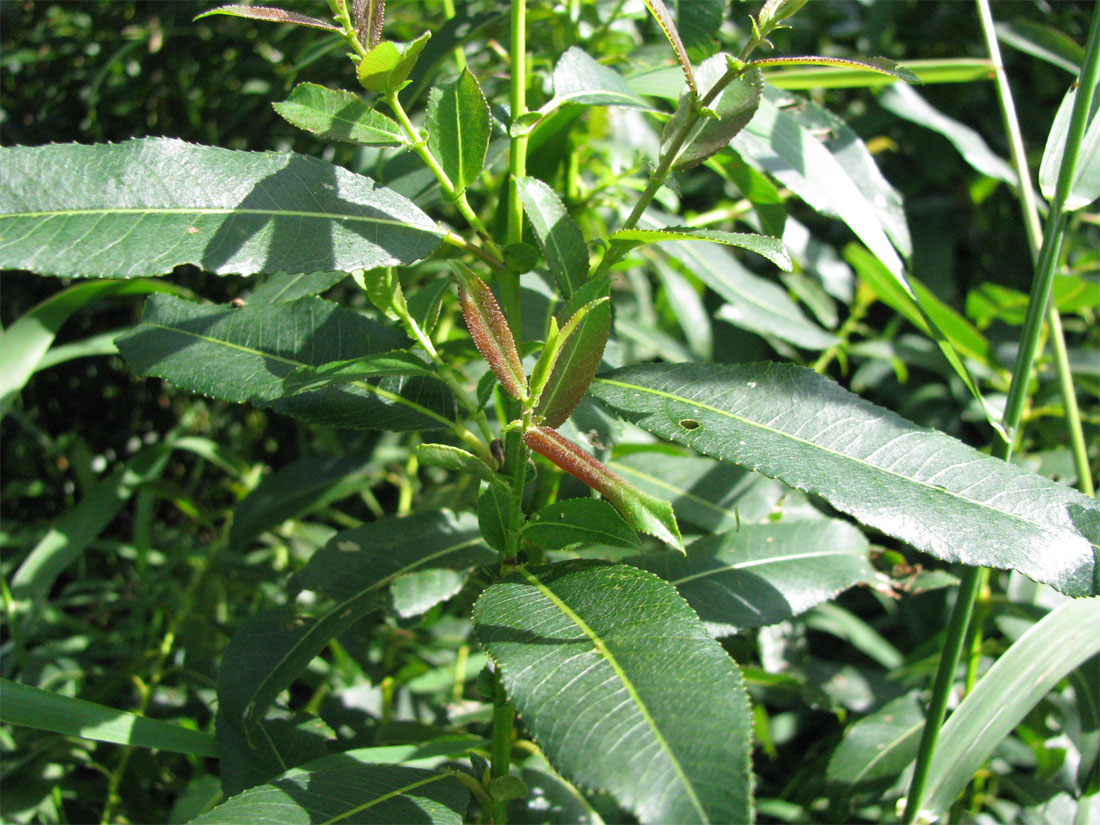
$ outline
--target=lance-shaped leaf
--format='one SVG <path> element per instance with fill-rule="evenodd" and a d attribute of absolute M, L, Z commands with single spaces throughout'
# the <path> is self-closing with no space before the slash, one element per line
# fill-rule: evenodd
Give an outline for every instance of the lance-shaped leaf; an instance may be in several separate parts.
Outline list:
<path fill-rule="evenodd" d="M 1083 208 L 1100 196 L 1100 92 L 1094 92 L 1086 122 L 1086 130 L 1080 146 L 1077 165 L 1063 206 L 1066 211 L 1074 211 Z M 1054 200 L 1079 86 L 1075 83 L 1066 94 L 1056 114 L 1044 151 L 1039 174 L 1040 188 L 1045 198 Z"/>
<path fill-rule="evenodd" d="M 744 823 L 752 820 L 749 705 L 737 665 L 709 635 L 691 609 L 668 583 L 637 568 L 591 561 L 575 561 L 524 570 L 487 588 L 473 608 L 475 635 L 496 665 L 523 724 L 558 771 L 578 785 L 610 793 L 644 823 Z"/>
<path fill-rule="evenodd" d="M 467 473 L 492 484 L 505 485 L 504 477 L 496 473 L 483 461 L 467 451 L 451 445 L 432 443 L 422 443 L 416 447 L 416 457 L 422 466 L 434 466 L 457 472 Z"/>
<path fill-rule="evenodd" d="M 495 556 L 482 544 L 475 520 L 471 515 L 456 516 L 446 511 L 428 511 L 405 518 L 380 520 L 336 535 L 292 578 L 289 589 L 292 598 L 308 588 L 333 602 L 331 607 L 314 617 L 300 617 L 290 605 L 252 615 L 231 639 L 222 660 L 218 690 L 221 711 L 231 723 L 246 732 L 261 719 L 278 694 L 289 686 L 329 641 L 371 611 L 385 608 L 387 593 L 398 578 L 429 569 L 466 570 L 480 563 L 491 563 Z"/>
<path fill-rule="evenodd" d="M 670 43 L 673 47 L 689 88 L 693 95 L 698 96 L 699 92 L 693 72 L 691 62 L 676 26 L 663 0 L 644 0 L 645 5 L 654 17 Z"/>
<path fill-rule="evenodd" d="M 312 83 L 299 83 L 286 101 L 276 102 L 272 105 L 282 117 L 295 126 L 329 140 L 338 140 L 370 146 L 394 146 L 405 145 L 410 142 L 398 123 L 367 105 L 356 95 L 348 91 L 331 89 Z"/>
<path fill-rule="evenodd" d="M 545 183 L 537 178 L 521 177 L 515 183 L 526 214 L 534 230 L 536 240 L 563 296 L 569 298 L 587 279 L 589 261 L 587 248 L 580 228 L 569 215 L 557 194 Z"/>
<path fill-rule="evenodd" d="M 336 33 L 340 33 L 340 28 L 325 20 L 279 8 L 238 4 L 230 4 L 204 12 L 196 16 L 195 20 L 214 15 L 223 15 L 232 16 L 267 22 L 286 23 L 330 31 Z"/>
<path fill-rule="evenodd" d="M 543 417 L 548 427 L 556 428 L 566 421 L 582 400 L 600 364 L 608 338 L 611 324 L 610 291 L 610 281 L 600 280 L 585 285 L 568 301 L 561 316 L 570 319 L 567 326 L 588 306 L 587 312 L 579 320 L 573 332 L 561 347 L 548 378 L 542 389 L 535 412 Z"/>
<path fill-rule="evenodd" d="M 527 379 L 506 319 L 488 285 L 461 263 L 455 262 L 459 278 L 459 296 L 467 327 L 477 348 L 503 387 L 516 399 L 525 399 L 528 390 Z"/>
<path fill-rule="evenodd" d="M 861 58 L 847 58 L 816 56 L 799 56 L 795 57 L 784 57 L 766 58 L 749 61 L 748 65 L 756 67 L 773 67 L 809 65 L 827 66 L 850 70 L 854 69 L 870 71 L 912 83 L 922 83 L 921 79 L 909 69 L 885 57 Z"/>
<path fill-rule="evenodd" d="M 398 92 L 407 83 L 407 79 L 415 65 L 421 51 L 431 37 L 431 32 L 425 31 L 421 36 L 399 49 L 392 41 L 381 41 L 363 57 L 359 63 L 357 73 L 361 84 L 369 91 L 385 95 Z"/>
<path fill-rule="evenodd" d="M 436 374 L 428 362 L 414 352 L 406 350 L 395 350 L 373 354 L 359 358 L 331 362 L 317 367 L 308 366 L 296 369 L 284 379 L 284 388 L 289 394 L 331 386 L 336 386 L 384 376 L 419 376 L 434 378 Z"/>
<path fill-rule="evenodd" d="M 402 766 L 359 761 L 355 750 L 323 757 L 285 772 L 270 783 L 247 789 L 192 821 L 193 825 L 234 825 L 244 822 L 275 822 L 291 825 L 326 822 L 380 823 L 415 822 L 427 825 L 461 825 L 469 801 L 467 789 L 450 773 Z"/>
<path fill-rule="evenodd" d="M 283 382 L 293 371 L 401 348 L 409 343 L 401 334 L 359 314 L 314 297 L 274 304 L 228 308 L 203 305 L 166 296 L 155 296 L 147 302 L 141 323 L 118 339 L 118 349 L 137 373 L 162 377 L 187 390 L 237 403 L 247 402 L 322 424 L 352 428 L 411 430 L 451 427 L 455 412 L 455 398 L 442 382 L 427 378 L 386 377 L 373 384 L 363 381 L 299 393 L 289 393 Z"/>
<path fill-rule="evenodd" d="M 523 433 L 523 440 L 529 447 L 604 496 L 624 517 L 634 529 L 656 537 L 684 553 L 684 546 L 671 504 L 646 494 L 575 444 L 548 427 L 534 427 Z"/>
<path fill-rule="evenodd" d="M 480 174 L 484 165 L 491 131 L 490 108 L 476 79 L 466 68 L 454 81 L 434 86 L 429 95 L 427 117 L 428 147 L 440 163 L 456 192 L 462 193 Z"/>
<path fill-rule="evenodd" d="M 1075 597 L 1097 594 L 1097 553 L 1100 549 L 1100 505 L 1095 500 L 1018 467 L 983 454 L 946 435 L 921 428 L 850 393 L 817 373 L 795 365 L 762 363 L 739 365 L 690 364 L 637 366 L 596 378 L 590 392 L 617 412 L 651 432 L 731 463 L 742 465 L 824 498 L 839 510 L 946 561 L 1013 569 Z"/>
<path fill-rule="evenodd" d="M 727 146 L 732 138 L 740 132 L 752 119 L 760 103 L 764 80 L 759 69 L 752 68 L 745 71 L 726 85 L 709 107 L 710 112 L 698 118 L 672 165 L 675 170 L 688 169 L 697 165 Z M 704 95 L 720 81 L 730 66 L 732 58 L 725 54 L 718 54 L 701 64 L 697 77 Z M 662 151 L 667 151 L 672 138 L 683 128 L 685 119 L 696 116 L 696 106 L 689 94 L 684 93 L 673 117 L 668 121 L 662 134 Z"/>
<path fill-rule="evenodd" d="M 613 233 L 609 239 L 614 243 L 621 243 L 631 248 L 644 244 L 665 241 L 707 241 L 742 248 L 756 253 L 766 258 L 785 271 L 791 271 L 792 265 L 790 258 L 782 242 L 779 238 L 751 233 L 738 233 L 690 227 L 672 226 L 660 230 L 640 229 L 619 230 Z"/>
<path fill-rule="evenodd" d="M 562 54 L 555 67 L 553 77 L 555 101 L 559 103 L 577 103 L 587 105 L 610 105 L 649 109 L 654 108 L 635 93 L 615 70 L 598 62 L 581 48 L 573 45 Z"/>
<path fill-rule="evenodd" d="M 845 730 L 843 739 L 831 756 L 826 774 L 829 783 L 838 785 L 844 798 L 860 793 L 880 795 L 894 784 L 900 775 L 916 756 L 926 713 L 915 691 L 895 699 L 865 718 L 859 720 Z"/>
<path fill-rule="evenodd" d="M 435 251 L 443 235 L 428 216 L 406 199 L 364 177 L 317 159 L 292 153 L 247 152 L 192 145 L 175 139 L 147 138 L 116 144 L 60 144 L 0 149 L 0 266 L 70 277 L 130 277 L 167 274 L 180 264 L 192 264 L 214 273 L 350 271 L 413 262 Z"/>
<path fill-rule="evenodd" d="M 695 610 L 714 636 L 730 636 L 745 628 L 770 625 L 799 614 L 857 584 L 874 581 L 876 575 L 868 560 L 868 541 L 857 528 L 842 520 L 804 520 L 759 524 L 745 524 L 724 534 L 703 538 L 688 546 L 686 558 L 669 554 L 633 558 L 626 562 L 653 572 L 672 583 Z"/>

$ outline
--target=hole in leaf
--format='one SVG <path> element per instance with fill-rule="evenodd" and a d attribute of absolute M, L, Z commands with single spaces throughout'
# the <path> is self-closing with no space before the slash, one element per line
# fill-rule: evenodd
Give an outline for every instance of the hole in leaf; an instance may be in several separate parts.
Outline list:
<path fill-rule="evenodd" d="M 679 426 L 684 429 L 689 431 L 694 430 L 701 426 L 699 421 L 692 419 L 683 419 L 679 421 Z"/>

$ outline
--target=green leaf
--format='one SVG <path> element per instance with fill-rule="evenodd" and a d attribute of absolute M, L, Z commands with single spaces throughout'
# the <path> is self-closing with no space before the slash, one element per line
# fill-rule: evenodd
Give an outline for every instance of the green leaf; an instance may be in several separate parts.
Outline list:
<path fill-rule="evenodd" d="M 347 278 L 347 273 L 339 272 L 290 273 L 284 271 L 274 273 L 248 296 L 247 302 L 251 304 L 264 304 L 291 301 L 304 297 L 321 294 Z"/>
<path fill-rule="evenodd" d="M 678 518 L 711 533 L 723 533 L 740 527 L 742 523 L 758 521 L 770 515 L 779 501 L 790 489 L 777 482 L 746 470 L 693 454 L 684 454 L 681 448 L 670 445 L 654 445 L 625 455 L 617 455 L 609 464 L 610 468 L 651 494 L 671 501 Z"/>
<path fill-rule="evenodd" d="M 878 97 L 879 104 L 896 115 L 918 125 L 935 131 L 947 138 L 969 165 L 981 174 L 1016 185 L 1016 176 L 1014 170 L 1006 161 L 992 151 L 978 132 L 962 123 L 946 116 L 932 106 L 912 88 L 903 84 L 897 84 L 883 90 Z"/>
<path fill-rule="evenodd" d="M 841 786 L 841 795 L 846 798 L 858 793 L 880 794 L 893 785 L 904 770 L 915 759 L 924 722 L 925 712 L 916 693 L 910 693 L 892 701 L 846 728 L 843 739 L 834 751 L 829 761 L 826 777 L 830 782 Z"/>
<path fill-rule="evenodd" d="M 801 66 L 812 65 L 835 67 L 846 69 L 864 70 L 911 83 L 921 83 L 920 78 L 909 69 L 885 57 L 863 58 L 847 58 L 818 56 L 799 56 L 766 58 L 749 61 L 748 65 L 761 68 L 768 67 L 797 65 Z"/>
<path fill-rule="evenodd" d="M 701 539 L 688 545 L 686 558 L 669 554 L 632 558 L 624 561 L 655 573 L 672 583 L 702 619 L 709 632 L 717 637 L 732 635 L 746 628 L 770 625 L 802 613 L 857 584 L 875 581 L 876 575 L 868 560 L 868 543 L 860 531 L 841 520 L 808 520 L 760 524 L 743 524 L 737 530 Z"/>
<path fill-rule="evenodd" d="M 612 471 L 608 467 L 575 444 L 548 427 L 540 426 L 527 429 L 522 435 L 527 446 L 604 496 L 620 513 L 635 530 L 649 534 L 674 547 L 682 553 L 684 549 L 682 538 L 671 505 L 666 501 L 650 496 Z"/>
<path fill-rule="evenodd" d="M 430 823 L 434 825 L 461 825 L 468 803 L 468 794 L 464 786 L 449 773 L 392 765 L 359 762 L 355 749 L 321 758 L 285 772 L 272 783 L 248 789 L 192 821 L 193 825 L 238 825 L 243 822 L 277 822 L 283 825 L 306 825 L 323 822 L 387 823 L 404 822 Z"/>
<path fill-rule="evenodd" d="M 359 63 L 357 73 L 360 83 L 369 91 L 384 95 L 395 94 L 405 86 L 408 78 L 416 63 L 420 53 L 431 37 L 431 32 L 425 31 L 417 39 L 400 47 L 389 41 L 380 42 L 365 55 Z"/>
<path fill-rule="evenodd" d="M 499 552 L 504 552 L 506 548 L 508 527 L 511 522 L 511 511 L 512 497 L 509 489 L 500 485 L 490 484 L 484 489 L 479 497 L 477 511 L 479 528 L 486 543 Z"/>
<path fill-rule="evenodd" d="M 1008 23 L 995 23 L 997 40 L 1062 68 L 1076 77 L 1079 73 L 1085 57 L 1084 49 L 1065 33 L 1050 26 L 1021 18 Z"/>
<path fill-rule="evenodd" d="M 236 506 L 229 534 L 229 546 L 235 550 L 243 550 L 258 536 L 290 519 L 297 518 L 361 490 L 375 471 L 371 469 L 369 456 L 359 455 L 307 456 L 290 463 L 265 478 Z"/>
<path fill-rule="evenodd" d="M 693 274 L 729 304 L 718 311 L 718 317 L 758 334 L 775 337 L 809 349 L 825 349 L 836 342 L 836 337 L 806 317 L 782 287 L 749 271 L 727 250 L 712 244 L 672 241 L 660 243 L 658 247 L 672 262 Z M 663 229 L 661 218 L 650 211 L 642 219 L 647 228 Z"/>
<path fill-rule="evenodd" d="M 1077 166 L 1063 208 L 1067 211 L 1076 211 L 1088 205 L 1100 195 L 1100 86 L 1090 104 L 1086 130 L 1079 151 Z M 1078 88 L 1075 83 L 1066 94 L 1056 114 L 1045 146 L 1039 174 L 1040 188 L 1044 197 L 1050 200 L 1054 199 Z"/>
<path fill-rule="evenodd" d="M 676 24 L 681 39 L 691 59 L 698 62 L 713 53 L 716 47 L 716 37 L 725 20 L 729 0 L 675 0 Z"/>
<path fill-rule="evenodd" d="M 543 508 L 533 515 L 522 531 L 523 538 L 548 550 L 559 550 L 579 544 L 639 548 L 639 538 L 619 513 L 607 502 L 595 499 L 585 499 L 577 498 L 560 501 Z"/>
<path fill-rule="evenodd" d="M 749 250 L 764 257 L 785 271 L 790 271 L 793 266 L 780 238 L 750 233 L 738 233 L 708 229 L 700 229 L 684 226 L 671 226 L 659 230 L 643 229 L 618 230 L 610 236 L 611 242 L 623 244 L 630 248 L 645 244 L 663 241 L 708 241 Z"/>
<path fill-rule="evenodd" d="M 147 302 L 141 324 L 117 340 L 120 351 L 137 373 L 162 377 L 187 390 L 239 403 L 247 402 L 318 423 L 346 427 L 403 430 L 437 429 L 450 426 L 455 412 L 453 397 L 442 383 L 431 379 L 395 377 L 383 378 L 375 384 L 362 382 L 289 395 L 282 382 L 294 370 L 401 348 L 409 343 L 401 334 L 359 314 L 313 297 L 277 304 L 228 308 L 204 305 L 156 295 Z"/>
<path fill-rule="evenodd" d="M 246 152 L 192 145 L 175 139 L 147 138 L 116 144 L 58 144 L 0 149 L 6 179 L 0 191 L 0 266 L 68 277 L 129 277 L 167 274 L 180 264 L 193 264 L 214 273 L 347 271 L 413 262 L 434 252 L 443 233 L 428 216 L 404 197 L 376 185 L 373 181 L 317 159 L 291 153 Z"/>
<path fill-rule="evenodd" d="M 399 577 L 427 569 L 468 569 L 479 563 L 491 564 L 496 557 L 483 545 L 473 516 L 456 516 L 446 511 L 426 511 L 401 519 L 384 519 L 336 534 L 291 580 L 288 589 L 292 599 L 303 590 L 311 590 L 332 601 L 333 605 L 315 618 L 302 617 L 289 605 L 251 615 L 240 627 L 227 646 L 221 665 L 218 692 L 220 708 L 230 722 L 248 732 L 263 716 L 269 705 L 333 639 L 369 612 L 386 607 L 385 593 Z"/>
<path fill-rule="evenodd" d="M 74 312 L 101 299 L 118 296 L 159 292 L 185 294 L 186 290 L 173 285 L 155 281 L 106 281 L 74 285 L 51 296 L 35 306 L 0 333 L 0 360 L 5 365 L 0 374 L 0 419 L 5 413 L 47 354 L 59 330 Z"/>
<path fill-rule="evenodd" d="M 709 108 L 712 113 L 700 118 L 685 141 L 673 164 L 673 170 L 683 170 L 692 168 L 727 146 L 732 138 L 745 128 L 752 119 L 760 103 L 763 86 L 762 75 L 758 69 L 750 69 L 729 82 Z M 711 57 L 700 66 L 697 77 L 703 96 L 726 74 L 731 58 L 723 53 Z M 677 133 L 684 117 L 693 116 L 696 104 L 686 91 L 673 117 L 668 121 L 662 134 L 662 151 L 666 151 L 673 135 Z"/>
<path fill-rule="evenodd" d="M 427 114 L 428 147 L 439 162 L 457 192 L 462 192 L 478 178 L 484 166 L 491 131 L 490 108 L 476 79 L 466 68 L 454 81 L 436 86 L 429 94 Z"/>
<path fill-rule="evenodd" d="M 858 136 L 838 132 L 836 144 L 823 143 L 816 132 L 823 125 L 839 130 L 840 121 L 787 94 L 767 89 L 755 117 L 732 141 L 732 145 L 746 161 L 753 162 L 778 180 L 819 213 L 841 218 L 900 281 L 903 277 L 903 265 L 894 245 L 907 255 L 909 241 L 900 199 L 877 174 L 870 172 L 876 166 Z M 780 106 L 784 101 L 795 102 L 804 109 L 805 124 L 797 112 Z"/>
<path fill-rule="evenodd" d="M 327 140 L 337 140 L 371 146 L 394 146 L 407 145 L 409 140 L 397 122 L 375 110 L 351 92 L 331 89 L 312 83 L 299 83 L 286 101 L 276 102 L 272 105 L 280 115 L 293 125 Z"/>
<path fill-rule="evenodd" d="M 435 378 L 436 374 L 429 363 L 414 352 L 406 350 L 393 350 L 357 358 L 333 362 L 316 367 L 304 367 L 296 369 L 284 379 L 284 387 L 289 394 L 329 386 L 335 386 L 383 376 L 419 376 Z"/>
<path fill-rule="evenodd" d="M 1001 741 L 1019 724 L 1033 707 L 1069 673 L 1100 650 L 1100 599 L 1065 602 L 1033 626 L 999 657 L 949 718 L 941 731 L 936 756 L 929 773 L 926 793 L 921 808 L 935 815 L 944 813 Z"/>
<path fill-rule="evenodd" d="M 644 823 L 747 822 L 752 819 L 749 704 L 738 668 L 672 587 L 655 576 L 632 567 L 588 560 L 528 569 L 490 586 L 475 604 L 473 613 L 476 637 L 499 668 L 506 689 L 525 726 L 558 771 L 578 785 L 609 793 Z"/>
<path fill-rule="evenodd" d="M 691 62 L 676 26 L 663 0 L 643 0 L 647 8 L 651 13 L 674 49 L 686 82 L 692 94 L 698 97 L 699 91 L 693 72 Z"/>
<path fill-rule="evenodd" d="M 729 150 L 710 159 L 707 164 L 726 179 L 732 182 L 746 199 L 750 201 L 757 216 L 764 234 L 779 238 L 783 237 L 787 218 L 786 209 L 782 198 L 777 187 L 767 176 L 750 166 L 733 150 Z"/>
<path fill-rule="evenodd" d="M 590 105 L 624 106 L 649 110 L 654 108 L 635 93 L 615 70 L 601 64 L 579 47 L 573 46 L 564 52 L 558 60 L 553 73 L 554 95 L 556 101 Z"/>
<path fill-rule="evenodd" d="M 215 15 L 225 15 L 267 22 L 286 23 L 319 29 L 339 33 L 340 29 L 331 23 L 321 19 L 277 8 L 238 4 L 229 4 L 197 15 L 194 20 Z"/>
<path fill-rule="evenodd" d="M 1015 569 L 1075 597 L 1097 593 L 1096 551 L 1100 548 L 1100 505 L 1073 490 L 979 452 L 950 437 L 917 426 L 854 395 L 812 371 L 789 364 L 738 365 L 647 365 L 615 371 L 594 381 L 590 392 L 618 413 L 651 432 L 727 462 L 746 466 L 825 499 L 835 508 L 939 558 L 974 565 Z"/>
<path fill-rule="evenodd" d="M 210 734 L 83 700 L 20 684 L 4 678 L 0 680 L 0 723 L 20 725 L 70 736 L 199 756 L 216 757 L 218 753 L 214 737 Z"/>
<path fill-rule="evenodd" d="M 890 75 L 862 68 L 805 67 L 792 69 L 769 69 L 764 72 L 765 79 L 770 86 L 793 91 L 816 89 L 856 88 L 877 88 L 897 85 L 897 79 Z M 948 83 L 964 83 L 994 79 L 997 69 L 988 58 L 947 58 L 942 59 L 908 60 L 898 66 L 915 75 L 921 84 Z"/>
<path fill-rule="evenodd" d="M 538 244 L 563 297 L 568 298 L 587 280 L 589 261 L 587 248 L 581 230 L 570 216 L 556 193 L 541 180 L 531 177 L 520 177 L 515 183 Z"/>
<path fill-rule="evenodd" d="M 318 717 L 299 714 L 292 716 L 285 713 L 262 720 L 252 732 L 251 738 L 228 720 L 223 713 L 216 715 L 217 740 L 219 752 L 219 777 L 221 781 L 222 798 L 234 796 L 245 790 L 267 782 L 290 769 L 326 755 L 336 738 L 334 731 Z"/>
<path fill-rule="evenodd" d="M 493 484 L 505 484 L 504 478 L 495 472 L 483 461 L 467 451 L 454 446 L 441 444 L 428 443 L 418 445 L 416 449 L 417 460 L 423 465 L 441 467 L 452 471 L 466 473 Z"/>
<path fill-rule="evenodd" d="M 599 368 L 610 330 L 611 320 L 610 302 L 606 301 L 591 308 L 562 347 L 535 409 L 536 414 L 544 416 L 546 425 L 556 428 L 566 421 L 580 403 Z M 589 302 L 610 296 L 610 280 L 592 281 L 580 288 L 566 304 L 561 314 L 564 323 Z"/>

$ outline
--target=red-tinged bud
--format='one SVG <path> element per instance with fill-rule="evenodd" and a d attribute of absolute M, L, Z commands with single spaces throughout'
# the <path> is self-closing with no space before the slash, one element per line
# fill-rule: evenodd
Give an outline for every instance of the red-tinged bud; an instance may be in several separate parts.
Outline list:
<path fill-rule="evenodd" d="M 466 324 L 477 348 L 503 387 L 514 397 L 521 400 L 526 399 L 528 391 L 527 380 L 508 324 L 492 292 L 486 283 L 460 264 L 458 270 L 460 276 L 459 287 L 460 300 Z"/>
<path fill-rule="evenodd" d="M 648 495 L 556 431 L 547 427 L 533 427 L 524 432 L 523 439 L 527 446 L 604 496 L 623 516 L 633 528 L 654 536 L 684 552 L 682 538 L 670 503 Z"/>

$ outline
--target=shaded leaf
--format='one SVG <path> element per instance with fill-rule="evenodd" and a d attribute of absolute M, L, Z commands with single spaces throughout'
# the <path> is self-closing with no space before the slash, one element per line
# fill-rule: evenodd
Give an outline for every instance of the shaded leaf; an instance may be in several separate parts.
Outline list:
<path fill-rule="evenodd" d="M 1004 43 L 1062 68 L 1074 76 L 1078 75 L 1085 56 L 1084 49 L 1065 33 L 1052 27 L 1035 21 L 1020 18 L 1011 22 L 995 24 L 997 39 Z"/>
<path fill-rule="evenodd" d="M 1074 596 L 1094 595 L 1097 590 L 1095 553 L 1100 549 L 1100 506 L 1094 500 L 1030 472 L 985 455 L 948 436 L 919 427 L 852 394 L 820 375 L 795 365 L 762 363 L 741 365 L 649 365 L 616 370 L 594 381 L 590 392 L 621 415 L 649 431 L 725 461 L 746 466 L 821 497 L 840 510 L 943 560 L 1016 570 Z"/>
<path fill-rule="evenodd" d="M 484 165 L 491 131 L 490 110 L 480 86 L 468 69 L 464 69 L 454 81 L 436 86 L 429 94 L 427 115 L 428 147 L 437 159 L 457 192 L 463 192 L 480 174 Z"/>
<path fill-rule="evenodd" d="M 544 181 L 531 177 L 520 177 L 515 183 L 539 246 L 563 297 L 569 298 L 587 279 L 589 259 L 583 235 L 576 223 L 568 214 L 558 195 Z"/>
<path fill-rule="evenodd" d="M 234 796 L 245 790 L 265 783 L 289 769 L 326 755 L 336 738 L 334 731 L 320 718 L 303 714 L 292 715 L 281 712 L 276 716 L 271 716 L 259 722 L 251 738 L 220 713 L 215 717 L 219 755 L 219 774 L 223 798 Z"/>
<path fill-rule="evenodd" d="M 278 822 L 284 825 L 307 825 L 320 822 L 375 823 L 415 822 L 436 825 L 461 825 L 468 802 L 468 794 L 464 786 L 449 773 L 392 765 L 360 762 L 353 750 L 324 757 L 288 771 L 271 783 L 246 790 L 192 821 L 195 825 L 238 825 L 243 822 Z"/>
<path fill-rule="evenodd" d="M 509 489 L 501 485 L 490 484 L 484 489 L 479 497 L 477 511 L 479 528 L 482 536 L 488 545 L 499 552 L 504 552 L 507 544 L 507 534 L 511 519 L 511 511 L 512 497 Z"/>
<path fill-rule="evenodd" d="M 443 234 L 431 219 L 408 200 L 366 178 L 320 160 L 293 153 L 247 152 L 193 145 L 176 139 L 146 138 L 115 144 L 58 144 L 0 149 L 0 163 L 5 171 L 0 206 L 0 266 L 71 277 L 130 277 L 167 274 L 180 264 L 192 264 L 214 273 L 347 271 L 411 263 L 434 252 Z"/>
<path fill-rule="evenodd" d="M 674 0 L 677 29 L 690 58 L 697 62 L 710 55 L 716 48 L 716 35 L 722 27 L 725 19 L 729 0 Z"/>
<path fill-rule="evenodd" d="M 915 758 L 924 724 L 925 712 L 915 692 L 893 700 L 871 714 L 848 726 L 844 733 L 844 737 L 831 756 L 826 774 L 828 780 L 841 786 L 844 798 L 862 792 L 879 794 L 895 783 L 902 773 Z"/>
<path fill-rule="evenodd" d="M 303 367 L 296 369 L 284 379 L 284 387 L 289 394 L 327 386 L 335 386 L 383 376 L 419 376 L 434 378 L 436 374 L 429 363 L 411 350 L 394 350 L 352 359 L 328 363 L 317 367 Z"/>
<path fill-rule="evenodd" d="M 318 423 L 344 427 L 407 430 L 448 428 L 455 413 L 455 400 L 443 383 L 430 379 L 393 377 L 288 395 L 282 381 L 297 368 L 321 366 L 328 363 L 400 348 L 409 343 L 401 334 L 359 314 L 313 297 L 277 304 L 228 308 L 204 305 L 156 295 L 147 302 L 141 323 L 118 340 L 119 350 L 137 373 L 165 378 L 184 389 L 238 403 L 247 402 Z"/>
<path fill-rule="evenodd" d="M 846 522 L 837 520 L 810 520 L 746 525 L 725 534 L 703 538 L 688 545 L 686 558 L 667 554 L 634 558 L 623 561 L 653 572 L 672 583 L 702 619 L 712 636 L 730 636 L 746 628 L 773 624 L 799 614 L 857 584 L 875 581 L 876 575 L 868 560 L 869 545 L 861 532 Z"/>
<path fill-rule="evenodd" d="M 276 272 L 254 290 L 247 298 L 248 303 L 255 304 L 286 302 L 313 295 L 319 295 L 347 278 L 347 273 L 341 272 L 294 273 Z"/>
<path fill-rule="evenodd" d="M 609 792 L 644 823 L 749 822 L 753 813 L 749 769 L 751 723 L 747 698 L 737 666 L 712 638 L 674 588 L 653 575 L 625 565 L 581 561 L 528 569 L 490 586 L 474 604 L 475 635 L 499 668 L 507 691 L 527 729 L 558 771 L 578 785 Z"/>
<path fill-rule="evenodd" d="M 639 538 L 619 513 L 607 502 L 595 499 L 577 499 L 558 501 L 539 510 L 524 526 L 522 533 L 524 539 L 549 550 L 559 550 L 579 544 L 639 548 Z"/>
<path fill-rule="evenodd" d="M 313 83 L 299 83 L 286 101 L 276 102 L 272 105 L 278 113 L 291 124 L 328 140 L 338 140 L 370 146 L 396 146 L 408 144 L 408 139 L 398 123 L 372 108 L 351 92 L 330 89 Z"/>

